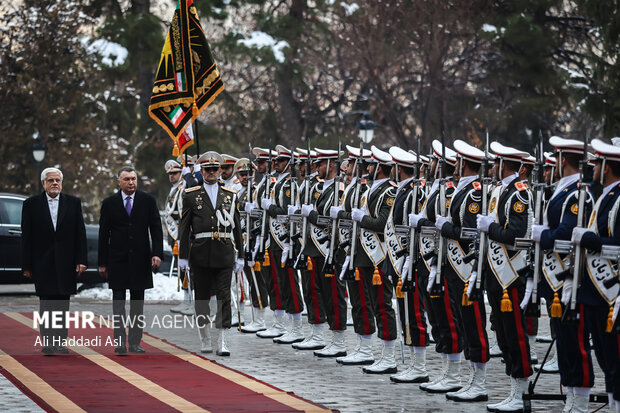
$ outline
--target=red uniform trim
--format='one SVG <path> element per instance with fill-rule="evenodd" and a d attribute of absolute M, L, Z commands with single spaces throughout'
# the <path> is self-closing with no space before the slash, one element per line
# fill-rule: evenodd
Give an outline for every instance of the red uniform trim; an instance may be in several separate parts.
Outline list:
<path fill-rule="evenodd" d="M 334 316 L 334 330 L 338 331 L 342 330 L 340 323 L 339 308 L 338 304 L 337 281 L 336 276 L 331 277 L 332 297 Z"/>
<path fill-rule="evenodd" d="M 419 300 L 420 300 L 419 291 L 419 286 L 416 274 L 416 287 L 412 295 L 413 296 L 414 312 L 416 323 L 419 333 L 419 342 L 418 346 L 422 347 L 426 347 L 426 329 L 421 317 L 421 310 Z M 408 312 L 408 309 L 404 310 Z"/>
<path fill-rule="evenodd" d="M 584 308 L 583 304 L 579 304 L 579 314 L 580 314 L 578 330 L 578 339 L 579 351 L 581 358 L 582 367 L 583 373 L 583 378 L 582 387 L 590 387 L 588 354 L 584 346 Z"/>
<path fill-rule="evenodd" d="M 484 328 L 482 324 L 482 320 L 480 308 L 481 303 L 484 305 L 484 302 L 473 302 L 474 311 L 476 323 L 477 330 L 481 346 L 481 362 L 484 363 L 488 362 L 489 358 L 488 351 L 488 343 L 485 337 L 485 333 Z"/>
<path fill-rule="evenodd" d="M 276 302 L 276 310 L 283 310 L 282 305 L 281 294 L 278 282 L 278 279 L 275 267 L 273 255 L 272 251 L 268 251 L 269 256 L 270 260 L 270 267 L 272 275 L 273 285 L 274 283 L 274 291 Z"/>
<path fill-rule="evenodd" d="M 295 314 L 300 313 L 301 311 L 297 295 L 297 289 L 295 280 L 293 270 L 292 268 L 288 268 L 288 274 L 290 286 L 291 293 L 294 305 Z"/>
<path fill-rule="evenodd" d="M 531 367 L 529 361 L 529 356 L 526 345 L 527 339 L 523 327 L 523 323 L 521 311 L 519 305 L 520 302 L 517 289 L 515 288 L 511 288 L 512 296 L 513 313 L 515 318 L 515 323 L 520 352 L 521 359 L 524 377 L 529 377 L 531 374 Z"/>
<path fill-rule="evenodd" d="M 381 323 L 383 327 L 383 340 L 390 341 L 389 323 L 388 325 L 387 314 L 385 304 L 384 290 L 384 286 L 383 282 L 384 278 L 381 269 L 378 269 L 382 281 L 380 285 L 377 285 L 378 295 L 379 312 Z"/>
<path fill-rule="evenodd" d="M 364 334 L 367 335 L 371 334 L 370 331 L 370 325 L 369 318 L 367 310 L 365 297 L 364 292 L 363 274 L 358 282 L 357 280 L 358 286 L 360 299 L 360 303 L 362 312 L 362 320 L 364 327 Z"/>
<path fill-rule="evenodd" d="M 457 353 L 459 352 L 458 345 L 458 333 L 454 321 L 454 316 L 452 312 L 450 301 L 447 281 L 445 277 L 443 277 L 444 286 L 443 297 L 444 304 L 448 323 L 450 329 L 452 340 L 452 349 L 451 354 Z"/>

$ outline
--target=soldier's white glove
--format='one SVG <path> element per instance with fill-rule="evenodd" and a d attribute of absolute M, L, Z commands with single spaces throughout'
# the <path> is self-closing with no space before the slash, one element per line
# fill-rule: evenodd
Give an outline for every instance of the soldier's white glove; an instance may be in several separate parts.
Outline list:
<path fill-rule="evenodd" d="M 437 272 L 437 268 L 436 265 L 432 265 L 429 274 L 429 276 L 427 288 L 427 292 L 431 293 L 430 292 L 432 287 L 435 282 Z"/>
<path fill-rule="evenodd" d="M 468 281 L 468 288 L 466 292 L 467 296 L 469 297 L 471 294 L 476 283 L 477 277 L 477 271 L 473 270 L 475 271 L 472 271 L 471 275 Z"/>
<path fill-rule="evenodd" d="M 353 221 L 361 222 L 364 216 L 366 215 L 364 210 L 358 208 L 354 208 L 351 213 Z"/>
<path fill-rule="evenodd" d="M 614 306 L 612 317 L 613 322 L 615 323 L 616 319 L 617 319 L 620 308 L 620 295 L 619 295 L 616 300 Z"/>
<path fill-rule="evenodd" d="M 288 215 L 294 215 L 296 213 L 297 209 L 298 208 L 294 205 L 288 205 L 287 211 L 288 213 Z"/>
<path fill-rule="evenodd" d="M 247 202 L 245 205 L 244 209 L 247 214 L 251 214 L 251 213 L 256 207 L 256 203 L 254 202 Z"/>
<path fill-rule="evenodd" d="M 543 231 L 549 228 L 547 225 L 540 225 L 534 224 L 532 227 L 532 239 L 536 242 L 540 242 L 541 238 L 541 235 Z"/>
<path fill-rule="evenodd" d="M 408 216 L 408 222 L 410 227 L 415 228 L 416 228 L 420 220 L 424 218 L 423 214 L 419 214 L 411 213 Z"/>
<path fill-rule="evenodd" d="M 263 198 L 261 202 L 261 208 L 266 211 L 269 210 L 270 206 L 274 203 L 273 202 L 270 198 Z"/>
<path fill-rule="evenodd" d="M 187 259 L 179 258 L 178 264 L 179 268 L 183 270 L 187 268 L 188 266 L 188 261 Z"/>
<path fill-rule="evenodd" d="M 572 294 L 573 285 L 573 281 L 572 278 L 568 278 L 570 279 L 566 279 L 563 285 L 562 290 L 561 302 L 566 305 L 570 302 Z"/>
<path fill-rule="evenodd" d="M 260 247 L 262 238 L 259 234 L 256 238 L 255 246 L 253 251 L 252 253 L 252 257 L 254 261 L 256 258 L 256 256 Z"/>
<path fill-rule="evenodd" d="M 190 167 L 186 166 L 185 165 L 182 169 L 182 176 L 184 176 L 191 173 L 192 171 Z"/>
<path fill-rule="evenodd" d="M 281 258 L 281 263 L 284 264 L 285 264 L 288 258 L 289 251 L 290 249 L 290 245 L 289 243 L 285 243 L 283 247 Z"/>
<path fill-rule="evenodd" d="M 442 229 L 442 228 L 445 223 L 449 222 L 449 219 L 440 215 L 439 214 L 436 218 L 435 227 L 440 230 Z"/>
<path fill-rule="evenodd" d="M 339 212 L 343 210 L 343 206 L 331 206 L 330 209 L 330 218 L 335 219 L 339 218 L 338 217 Z"/>
<path fill-rule="evenodd" d="M 576 245 L 580 245 L 582 240 L 583 236 L 588 230 L 587 228 L 575 227 L 572 233 L 571 242 Z"/>
<path fill-rule="evenodd" d="M 489 215 L 477 215 L 477 229 L 478 229 L 483 232 L 487 232 L 490 226 L 490 224 L 494 222 L 494 217 Z"/>
<path fill-rule="evenodd" d="M 410 259 L 409 255 L 408 254 L 403 265 L 400 278 L 403 283 L 408 279 L 407 277 L 408 275 Z"/>
<path fill-rule="evenodd" d="M 350 257 L 349 254 L 346 258 L 341 270 L 339 277 L 340 280 L 343 280 L 345 274 L 348 269 L 348 268 L 350 261 Z"/>
<path fill-rule="evenodd" d="M 309 204 L 303 204 L 301 208 L 301 215 L 305 217 L 308 217 L 311 212 L 313 211 L 314 207 L 313 205 Z"/>
<path fill-rule="evenodd" d="M 243 271 L 244 265 L 244 259 L 240 258 L 239 257 L 236 261 L 234 268 L 234 272 L 237 273 Z"/>
<path fill-rule="evenodd" d="M 194 172 L 200 172 L 201 168 L 200 164 L 195 164 L 193 170 L 194 168 Z"/>
<path fill-rule="evenodd" d="M 524 297 L 520 304 L 520 308 L 523 310 L 526 308 L 530 300 L 532 294 L 533 286 L 533 278 L 529 277 L 528 276 L 526 283 L 526 285 Z"/>

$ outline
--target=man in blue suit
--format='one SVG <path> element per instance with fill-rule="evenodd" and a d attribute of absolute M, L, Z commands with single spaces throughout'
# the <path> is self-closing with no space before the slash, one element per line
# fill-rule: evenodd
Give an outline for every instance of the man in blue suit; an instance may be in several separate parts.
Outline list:
<path fill-rule="evenodd" d="M 159 268 L 163 254 L 163 233 L 158 209 L 154 197 L 137 190 L 137 173 L 133 167 L 124 167 L 119 170 L 118 179 L 120 191 L 104 200 L 101 207 L 100 218 L 98 260 L 100 274 L 106 279 L 113 292 L 113 311 L 115 319 L 114 337 L 116 345 L 115 352 L 121 354 L 127 353 L 125 323 L 125 306 L 126 290 L 130 289 L 130 318 L 134 321 L 129 324 L 129 352 L 144 353 L 145 351 L 140 345 L 142 334 L 143 320 L 144 290 L 153 287 L 152 270 Z"/>

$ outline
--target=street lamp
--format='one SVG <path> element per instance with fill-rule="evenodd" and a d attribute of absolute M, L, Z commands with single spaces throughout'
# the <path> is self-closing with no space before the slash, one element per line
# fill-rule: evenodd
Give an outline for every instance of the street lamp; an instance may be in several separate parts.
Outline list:
<path fill-rule="evenodd" d="M 367 148 L 374 136 L 374 130 L 377 125 L 377 123 L 373 121 L 368 119 L 368 114 L 366 113 L 363 120 L 358 123 L 359 134 L 358 136 L 364 144 L 364 147 Z"/>
<path fill-rule="evenodd" d="M 39 185 L 39 193 L 43 190 L 40 178 L 41 171 L 42 165 L 46 155 L 47 146 L 41 142 L 38 132 L 35 132 L 33 135 L 34 141 L 31 146 L 32 154 L 33 159 L 38 171 L 37 178 Z"/>

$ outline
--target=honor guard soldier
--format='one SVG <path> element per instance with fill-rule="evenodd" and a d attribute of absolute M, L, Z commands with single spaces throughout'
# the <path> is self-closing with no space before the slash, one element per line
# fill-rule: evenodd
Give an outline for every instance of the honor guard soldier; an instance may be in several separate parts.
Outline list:
<path fill-rule="evenodd" d="M 180 243 L 179 265 L 184 268 L 190 267 L 195 295 L 196 320 L 201 341 L 201 352 L 211 352 L 209 324 L 211 291 L 215 292 L 217 299 L 216 327 L 218 331 L 217 355 L 230 356 L 226 341 L 226 333 L 231 325 L 231 304 L 230 289 L 232 273 L 242 270 L 245 261 L 240 254 L 243 246 L 240 228 L 239 213 L 236 206 L 237 197 L 235 192 L 219 185 L 218 180 L 222 158 L 215 152 L 210 151 L 203 154 L 198 160 L 204 180 L 204 185 L 188 188 L 184 191 L 183 202 L 183 212 L 179 229 Z"/>
<path fill-rule="evenodd" d="M 262 338 L 273 338 L 281 336 L 286 332 L 284 320 L 284 302 L 276 273 L 275 262 L 269 258 L 268 250 L 270 239 L 268 235 L 268 227 L 269 219 L 266 213 L 263 213 L 262 218 L 255 221 L 257 235 L 253 256 L 258 263 L 264 255 L 264 260 L 261 267 L 260 273 L 268 288 L 269 306 L 274 313 L 273 323 L 271 327 L 265 330 L 259 331 L 255 334 Z M 257 172 L 263 175 L 253 195 L 253 202 L 246 204 L 245 212 L 250 214 L 254 208 L 260 208 L 263 199 L 268 198 L 272 188 L 276 181 L 274 174 L 277 172 L 271 170 L 271 163 L 278 153 L 270 149 L 257 148 L 253 148 L 253 153 L 255 157 Z"/>
<path fill-rule="evenodd" d="M 301 343 L 293 346 L 299 349 L 310 348 L 314 342 L 313 348 L 318 350 L 314 354 L 319 357 L 335 357 L 346 356 L 346 347 L 344 343 L 344 332 L 346 328 L 347 308 L 344 281 L 339 279 L 336 272 L 326 272 L 326 261 L 335 250 L 330 251 L 330 246 L 337 245 L 337 239 L 332 243 L 331 236 L 335 233 L 320 225 L 318 221 L 319 216 L 329 216 L 330 208 L 339 204 L 340 200 L 335 198 L 336 194 L 336 185 L 340 185 L 338 189 L 338 199 L 342 193 L 345 186 L 336 179 L 337 167 L 336 162 L 341 154 L 335 150 L 328 150 L 316 149 L 318 178 L 320 183 L 314 186 L 311 198 L 314 204 L 303 204 L 301 210 L 302 216 L 306 216 L 310 224 L 308 235 L 303 253 L 309 260 L 307 269 L 304 275 L 304 294 L 307 290 L 306 303 L 308 310 L 308 320 L 314 319 L 313 332 L 313 337 L 318 336 L 313 341 L 312 336 L 307 344 Z M 326 318 L 333 333 L 331 342 L 326 348 L 322 333 L 322 324 Z M 333 220 L 331 225 L 337 225 L 337 220 Z M 322 317 L 322 322 L 316 321 Z"/>
<path fill-rule="evenodd" d="M 165 164 L 165 169 L 172 187 L 165 201 L 165 223 L 168 234 L 168 241 L 174 253 L 178 257 L 178 246 L 177 242 L 178 236 L 178 226 L 182 211 L 182 196 L 183 192 L 186 187 L 186 181 L 181 179 L 182 165 L 174 160 L 168 160 Z M 178 276 L 180 280 L 184 294 L 184 300 L 177 306 L 171 308 L 170 311 L 174 313 L 181 313 L 187 315 L 194 315 L 194 310 L 191 295 L 188 289 L 188 282 L 185 271 L 179 271 Z"/>
<path fill-rule="evenodd" d="M 345 356 L 337 357 L 336 362 L 345 365 L 365 365 L 374 363 L 374 358 L 372 350 L 372 335 L 375 329 L 373 314 L 368 312 L 365 304 L 370 294 L 362 280 L 359 271 L 355 271 L 355 267 L 350 265 L 352 250 L 355 246 L 357 252 L 361 247 L 352 230 L 339 229 L 338 233 L 339 237 L 340 253 L 346 256 L 341 269 L 340 279 L 344 280 L 346 275 L 347 287 L 352 308 L 352 315 L 354 330 L 357 336 L 357 344 L 353 352 Z M 349 164 L 347 172 L 351 174 L 352 179 L 343 192 L 339 206 L 330 208 L 330 218 L 342 221 L 351 219 L 351 211 L 358 206 L 362 195 L 367 189 L 365 174 L 365 162 L 371 159 L 372 154 L 370 150 L 358 148 L 346 145 L 349 156 Z"/>
<path fill-rule="evenodd" d="M 384 232 L 387 252 L 387 258 L 383 263 L 383 274 L 390 276 L 394 282 L 399 281 L 396 293 L 399 317 L 406 345 L 410 348 L 411 356 L 411 364 L 408 369 L 390 377 L 391 381 L 402 383 L 418 383 L 430 381 L 426 369 L 426 347 L 428 343 L 428 334 L 426 328 L 426 315 L 414 265 L 415 257 L 409 257 L 410 246 L 404 237 L 398 236 L 395 232 L 395 226 L 408 225 L 408 213 L 419 213 L 425 199 L 425 193 L 418 176 L 414 176 L 417 161 L 420 157 L 397 147 L 391 147 L 389 151 L 393 161 L 398 184 L 395 198 L 387 220 Z M 402 286 L 410 283 L 410 288 L 406 290 Z M 409 275 L 410 262 L 412 270 Z"/>
<path fill-rule="evenodd" d="M 304 340 L 301 314 L 303 310 L 303 300 L 301 294 L 297 272 L 290 268 L 283 267 L 288 251 L 287 247 L 289 235 L 288 224 L 278 221 L 278 215 L 288 215 L 288 207 L 291 203 L 291 194 L 298 194 L 299 189 L 290 177 L 290 164 L 292 160 L 292 154 L 289 149 L 281 145 L 276 145 L 276 151 L 275 166 L 276 176 L 272 177 L 272 184 L 269 195 L 264 197 L 261 202 L 261 206 L 268 216 L 269 244 L 269 259 L 272 266 L 273 285 L 280 290 L 283 307 L 292 319 L 291 329 L 282 335 L 274 338 L 274 342 L 281 344 L 290 344 Z M 282 310 L 277 310 L 276 317 L 283 318 Z M 262 338 L 268 330 L 258 333 Z"/>
<path fill-rule="evenodd" d="M 542 279 L 538 289 L 542 298 L 551 303 L 550 314 L 553 332 L 556 338 L 556 347 L 561 383 L 567 392 L 567 405 L 571 406 L 575 395 L 582 397 L 589 396 L 589 391 L 593 384 L 593 372 L 590 354 L 583 323 L 562 322 L 561 319 L 571 295 L 572 281 L 572 274 L 567 276 L 570 265 L 570 255 L 565 257 L 554 251 L 554 241 L 559 240 L 570 241 L 573 230 L 577 225 L 579 210 L 579 164 L 584 154 L 584 144 L 580 141 L 553 136 L 548 141 L 556 149 L 556 173 L 560 178 L 546 207 L 543 224 L 532 226 L 532 239 L 540 244 L 543 250 L 542 269 Z M 583 213 L 591 211 L 593 202 L 588 192 Z"/>
<path fill-rule="evenodd" d="M 419 246 L 421 259 L 417 262 L 418 278 L 427 282 L 426 294 L 430 309 L 433 335 L 436 341 L 435 349 L 442 357 L 442 367 L 439 373 L 432 381 L 420 384 L 420 389 L 433 393 L 438 392 L 443 393 L 460 388 L 459 374 L 463 338 L 459 314 L 456 308 L 457 304 L 454 298 L 457 295 L 450 292 L 455 287 L 447 282 L 446 277 L 441 277 L 442 294 L 430 296 L 430 291 L 435 283 L 438 261 L 442 259 L 437 256 L 436 238 L 420 234 Z M 434 178 L 428 197 L 421 213 L 409 215 L 409 225 L 416 228 L 420 231 L 424 228 L 434 228 L 436 220 L 441 214 L 441 184 L 445 188 L 445 209 L 449 208 L 451 196 L 455 190 L 453 179 L 454 169 L 457 162 L 457 153 L 436 139 L 432 141 L 433 158 L 431 165 L 431 171 Z"/>
<path fill-rule="evenodd" d="M 459 177 L 457 186 L 451 197 L 448 216 L 437 215 L 435 225 L 447 242 L 447 262 L 441 272 L 450 287 L 450 299 L 454 302 L 464 339 L 464 354 L 471 364 L 469 382 L 461 388 L 457 378 L 455 369 L 448 374 L 454 374 L 455 384 L 451 390 L 449 385 L 432 387 L 437 392 L 447 392 L 447 398 L 456 401 L 483 401 L 488 400 L 485 384 L 486 364 L 489 359 L 489 349 L 486 331 L 486 314 L 484 301 L 469 301 L 467 297 L 469 284 L 476 282 L 472 275 L 474 270 L 472 261 L 466 261 L 465 256 L 473 252 L 473 244 L 470 240 L 462 238 L 462 229 L 476 228 L 476 218 L 481 208 L 482 186 L 478 175 L 485 153 L 461 140 L 454 141 L 454 148 L 457 153 L 456 173 Z"/>
<path fill-rule="evenodd" d="M 377 328 L 378 337 L 382 340 L 382 354 L 380 359 L 370 366 L 362 368 L 364 372 L 374 374 L 385 374 L 396 373 L 397 369 L 394 356 L 394 346 L 397 335 L 395 313 L 391 305 L 393 290 L 392 282 L 381 270 L 382 263 L 385 258 L 385 244 L 383 231 L 396 194 L 395 185 L 389 178 L 393 162 L 389 154 L 372 145 L 371 149 L 372 155 L 368 169 L 368 174 L 372 181 L 372 185 L 361 197 L 359 208 L 353 208 L 350 218 L 359 223 L 360 230 L 357 242 L 358 249 L 354 259 L 354 265 L 359 274 L 364 291 L 364 297 L 359 291 L 362 301 L 362 311 L 374 315 Z"/>
<path fill-rule="evenodd" d="M 185 165 L 182 170 L 182 178 L 186 181 L 185 187 L 188 188 L 199 185 L 202 185 L 203 181 L 203 177 L 201 173 L 200 166 L 196 161 L 198 156 L 184 155 L 178 155 L 177 160 L 180 164 Z"/>
<path fill-rule="evenodd" d="M 240 182 L 236 175 L 234 168 L 235 165 L 239 158 L 229 155 L 225 154 L 221 154 L 223 161 L 221 168 L 221 173 L 220 180 L 226 188 L 234 190 L 238 192 L 241 188 Z"/>
<path fill-rule="evenodd" d="M 247 262 L 244 270 L 245 276 L 252 275 L 249 281 L 253 315 L 251 324 L 242 326 L 241 331 L 245 333 L 255 333 L 266 329 L 264 318 L 264 310 L 262 307 L 262 303 L 268 304 L 268 293 L 265 281 L 260 272 L 249 266 L 249 262 Z M 245 158 L 241 158 L 235 163 L 234 168 L 235 173 L 239 181 L 241 188 L 237 194 L 238 200 L 238 210 L 245 212 L 245 205 L 251 201 L 250 196 L 254 194 L 256 188 L 250 178 L 254 169 L 249 159 Z M 251 220 L 241 219 L 242 232 L 244 235 L 244 243 L 249 243 L 251 248 L 251 236 L 252 224 Z M 246 228 L 247 222 L 250 222 L 250 228 Z"/>
<path fill-rule="evenodd" d="M 581 286 L 578 292 L 577 301 L 581 309 L 586 332 L 591 336 L 596 357 L 605 376 L 605 385 L 611 413 L 620 411 L 620 336 L 614 326 L 613 312 L 615 307 L 616 316 L 620 304 L 617 263 L 619 259 L 617 250 L 620 243 L 620 221 L 617 216 L 620 205 L 620 147 L 609 144 L 595 138 L 591 144 L 597 158 L 594 174 L 594 181 L 603 185 L 603 191 L 595 205 L 586 228 L 574 228 L 571 239 L 573 243 L 587 249 L 585 271 L 582 275 Z M 579 395 L 575 392 L 572 412 L 587 412 L 589 398 L 584 395 Z M 604 254 L 602 249 L 615 245 L 615 250 L 610 254 Z"/>
<path fill-rule="evenodd" d="M 522 393 L 527 390 L 528 377 L 532 374 L 526 319 L 523 311 L 529 299 L 526 295 L 526 283 L 531 293 L 532 279 L 525 277 L 528 250 L 518 250 L 514 248 L 515 238 L 530 238 L 530 225 L 532 218 L 532 197 L 527 183 L 523 181 L 519 172 L 522 168 L 522 162 L 528 158 L 530 154 L 503 145 L 497 142 L 492 142 L 490 148 L 495 153 L 500 182 L 491 193 L 488 215 L 479 215 L 477 221 L 478 230 L 488 233 L 489 241 L 484 278 L 489 302 L 494 316 L 497 339 L 505 361 L 506 373 L 511 379 L 511 394 L 504 401 L 490 405 L 489 410 L 502 412 L 515 411 L 523 408 Z"/>

